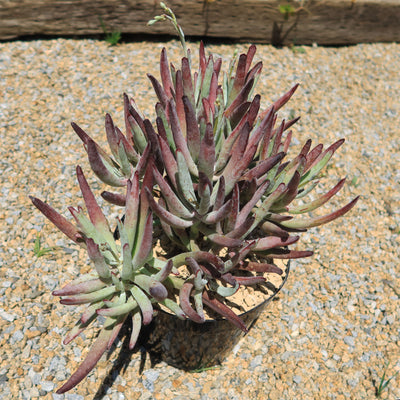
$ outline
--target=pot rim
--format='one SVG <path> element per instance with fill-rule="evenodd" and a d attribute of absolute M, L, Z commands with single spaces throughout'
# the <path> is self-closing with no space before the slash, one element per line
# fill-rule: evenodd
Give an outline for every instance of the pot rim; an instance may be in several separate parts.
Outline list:
<path fill-rule="evenodd" d="M 290 259 L 288 259 L 285 270 L 286 274 L 281 284 L 273 294 L 254 307 L 249 310 L 237 315 L 240 317 L 240 318 L 261 308 L 271 301 L 281 290 L 285 284 L 288 278 L 290 270 Z M 166 311 L 160 308 L 157 308 L 157 312 L 173 317 L 182 321 L 189 321 L 194 323 L 198 325 L 201 325 L 215 323 L 223 321 L 229 321 L 223 317 L 215 319 L 207 319 L 201 323 L 197 323 L 193 321 L 188 318 L 184 320 L 179 319 L 176 315 Z"/>

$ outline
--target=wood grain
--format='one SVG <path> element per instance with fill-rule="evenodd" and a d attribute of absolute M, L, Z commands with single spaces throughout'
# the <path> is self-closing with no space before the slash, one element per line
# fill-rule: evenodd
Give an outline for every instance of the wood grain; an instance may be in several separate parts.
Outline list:
<path fill-rule="evenodd" d="M 400 0 L 308 0 L 306 8 L 291 16 L 286 22 L 279 10 L 279 4 L 285 4 L 286 0 L 217 0 L 213 1 L 191 0 L 172 0 L 167 2 L 174 10 L 187 35 L 229 38 L 240 41 L 280 44 L 284 43 L 334 45 L 353 44 L 363 42 L 388 42 L 400 40 Z M 151 0 L 136 1 L 132 0 L 59 0 L 17 0 L 11 1 L 1 0 L 0 5 L 0 41 L 26 36 L 67 36 L 94 35 L 103 33 L 99 19 L 101 18 L 110 31 L 117 30 L 127 34 L 173 34 L 171 27 L 166 23 L 156 24 L 150 28 L 146 25 L 148 20 L 160 13 L 159 1 Z M 291 2 L 296 9 L 299 3 Z"/>

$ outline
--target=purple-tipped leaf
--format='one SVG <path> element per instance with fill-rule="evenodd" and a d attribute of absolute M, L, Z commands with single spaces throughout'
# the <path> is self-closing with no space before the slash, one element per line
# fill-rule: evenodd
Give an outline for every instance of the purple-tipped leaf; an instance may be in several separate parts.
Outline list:
<path fill-rule="evenodd" d="M 213 129 L 212 124 L 208 123 L 206 126 L 205 134 L 201 141 L 200 147 L 200 151 L 198 161 L 198 165 L 199 173 L 201 172 L 205 174 L 211 182 L 214 174 L 215 156 L 216 156 L 215 151 L 215 147 Z"/>
<path fill-rule="evenodd" d="M 299 236 L 288 236 L 288 238 L 284 240 L 283 238 L 274 236 L 268 236 L 263 238 L 257 239 L 255 247 L 253 247 L 252 251 L 264 251 L 272 248 L 279 247 L 288 246 L 298 241 L 299 240 Z"/>
<path fill-rule="evenodd" d="M 283 271 L 278 267 L 274 264 L 265 263 L 253 262 L 248 261 L 243 264 L 244 265 L 238 268 L 241 269 L 253 272 L 268 273 L 275 273 L 281 275 L 282 275 Z"/>
<path fill-rule="evenodd" d="M 200 133 L 195 111 L 191 102 L 187 96 L 183 96 L 182 100 L 184 108 L 186 121 L 186 136 L 188 148 L 190 153 L 193 160 L 197 160 L 199 156 L 200 151 Z"/>
<path fill-rule="evenodd" d="M 173 88 L 170 71 L 168 59 L 166 50 L 164 47 L 161 52 L 160 61 L 160 74 L 162 83 L 165 93 L 168 98 L 172 98 Z"/>
<path fill-rule="evenodd" d="M 143 325 L 147 325 L 151 322 L 153 315 L 153 308 L 151 303 L 149 299 L 145 293 L 137 286 L 133 286 L 130 290 L 134 298 L 138 304 L 140 309 L 142 313 Z"/>
<path fill-rule="evenodd" d="M 176 216 L 168 211 L 157 203 L 154 199 L 151 193 L 147 187 L 146 192 L 150 206 L 155 214 L 161 219 L 165 222 L 173 227 L 178 228 L 187 228 L 193 225 L 192 221 L 185 220 L 181 218 Z"/>
<path fill-rule="evenodd" d="M 117 288 L 113 286 L 108 286 L 106 287 L 89 293 L 73 295 L 69 297 L 63 298 L 60 301 L 61 304 L 68 305 L 75 305 L 96 302 L 100 300 L 103 300 L 114 294 Z"/>
<path fill-rule="evenodd" d="M 219 301 L 215 298 L 210 296 L 206 290 L 203 294 L 203 302 L 209 307 L 224 317 L 244 332 L 249 332 L 243 321 L 227 306 Z"/>
<path fill-rule="evenodd" d="M 101 197 L 108 202 L 115 205 L 120 206 L 125 206 L 126 200 L 126 196 L 122 194 L 106 191 L 104 191 L 101 193 Z"/>
<path fill-rule="evenodd" d="M 120 187 L 126 185 L 127 179 L 121 177 L 114 166 L 104 162 L 105 161 L 99 153 L 96 146 L 95 142 L 91 140 L 88 140 L 87 145 L 87 151 L 90 164 L 92 169 L 97 176 L 105 183 L 111 186 Z"/>
<path fill-rule="evenodd" d="M 85 246 L 81 232 L 77 228 L 77 227 L 70 222 L 64 217 L 56 211 L 50 206 L 39 199 L 31 196 L 28 196 L 32 202 L 43 214 L 47 218 L 62 232 L 69 238 L 76 243 L 80 244 L 81 246 Z"/>
<path fill-rule="evenodd" d="M 98 278 L 88 280 L 84 281 L 77 284 L 70 283 L 64 286 L 63 288 L 52 291 L 52 295 L 57 296 L 66 296 L 78 294 L 85 294 L 93 292 L 101 289 L 108 285 L 105 282 Z"/>
<path fill-rule="evenodd" d="M 307 212 L 310 212 L 318 208 L 327 202 L 342 188 L 344 184 L 346 179 L 345 178 L 341 180 L 333 187 L 333 188 L 326 193 L 315 200 L 310 202 L 310 203 L 305 204 L 295 207 L 290 207 L 288 211 L 292 214 L 299 214 Z"/>
<path fill-rule="evenodd" d="M 189 219 L 193 217 L 194 213 L 189 211 L 182 203 L 179 199 L 175 193 L 157 169 L 153 167 L 153 173 L 155 180 L 160 188 L 162 195 L 168 206 L 168 208 L 171 212 L 179 217 Z"/>
<path fill-rule="evenodd" d="M 194 286 L 193 282 L 190 281 L 186 281 L 180 290 L 179 294 L 179 298 L 180 306 L 184 313 L 192 320 L 197 323 L 204 323 L 205 320 L 204 315 L 200 315 L 193 309 L 191 305 L 190 298 L 191 292 Z"/>
<path fill-rule="evenodd" d="M 295 219 L 288 221 L 282 222 L 282 225 L 287 228 L 298 229 L 306 229 L 322 225 L 334 220 L 344 215 L 354 207 L 360 197 L 358 196 L 343 207 L 327 215 L 321 217 L 317 217 L 306 219 L 301 219 L 299 220 Z"/>
<path fill-rule="evenodd" d="M 142 318 L 140 312 L 137 312 L 132 315 L 132 329 L 129 344 L 129 349 L 131 350 L 135 347 L 142 325 Z"/>
<path fill-rule="evenodd" d="M 70 390 L 83 380 L 94 367 L 97 363 L 103 354 L 107 349 L 109 340 L 112 334 L 112 329 L 116 320 L 110 319 L 107 320 L 98 337 L 92 346 L 87 356 L 74 373 L 69 379 L 62 387 L 57 390 L 56 394 L 61 394 L 66 392 Z"/>
<path fill-rule="evenodd" d="M 103 236 L 110 236 L 111 233 L 108 222 L 97 202 L 88 184 L 86 179 L 80 166 L 76 166 L 76 172 L 78 181 L 85 203 L 90 219 L 94 226 L 100 231 Z"/>
<path fill-rule="evenodd" d="M 147 75 L 159 100 L 163 106 L 165 108 L 166 108 L 169 100 L 167 95 L 164 90 L 162 86 L 159 82 L 153 75 L 149 74 L 147 74 Z"/>

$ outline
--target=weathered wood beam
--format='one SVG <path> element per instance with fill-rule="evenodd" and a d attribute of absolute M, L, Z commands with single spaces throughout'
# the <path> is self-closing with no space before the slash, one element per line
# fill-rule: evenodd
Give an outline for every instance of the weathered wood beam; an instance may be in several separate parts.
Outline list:
<path fill-rule="evenodd" d="M 352 44 L 363 42 L 383 42 L 400 41 L 400 0 L 304 0 L 305 6 L 286 20 L 279 10 L 279 5 L 287 4 L 287 0 L 171 0 L 167 3 L 173 8 L 186 34 L 192 36 L 222 37 L 245 41 L 280 44 L 284 43 L 334 45 Z M 100 17 L 109 29 L 128 34 L 174 34 L 169 24 L 163 23 L 148 27 L 147 21 L 161 12 L 158 0 L 18 0 L 2 0 L 0 4 L 0 40 L 5 40 L 34 35 L 67 36 L 93 35 L 103 33 L 100 21 Z M 294 9 L 300 7 L 301 1 L 293 2 Z"/>

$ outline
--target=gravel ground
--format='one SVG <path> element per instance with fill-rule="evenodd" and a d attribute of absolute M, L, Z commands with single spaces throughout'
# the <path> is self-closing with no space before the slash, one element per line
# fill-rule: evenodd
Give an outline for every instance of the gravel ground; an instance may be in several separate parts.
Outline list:
<path fill-rule="evenodd" d="M 400 118 L 399 81 L 400 44 L 370 44 L 341 48 L 307 47 L 278 49 L 259 45 L 257 58 L 264 62 L 264 75 L 258 86 L 265 107 L 298 81 L 302 85 L 283 113 L 303 116 L 295 131 L 298 145 L 308 138 L 328 144 L 344 136 L 347 142 L 335 156 L 325 175 L 330 184 L 347 175 L 349 183 L 331 203 L 332 209 L 360 194 L 362 199 L 348 217 L 307 233 L 303 237 L 302 248 L 316 248 L 314 258 L 295 262 L 286 287 L 220 368 L 196 373 L 187 373 L 164 364 L 151 365 L 140 351 L 135 352 L 122 369 L 118 362 L 119 344 L 106 360 L 105 355 L 89 377 L 69 394 L 56 396 L 55 390 L 77 366 L 86 353 L 86 345 L 95 332 L 91 330 L 66 347 L 60 341 L 77 318 L 73 308 L 60 305 L 50 294 L 52 290 L 89 268 L 84 254 L 52 227 L 29 202 L 28 194 L 38 196 L 64 212 L 69 205 L 82 204 L 74 174 L 75 165 L 81 164 L 97 194 L 103 188 L 90 172 L 82 146 L 70 127 L 70 121 L 76 121 L 100 142 L 105 142 L 103 122 L 105 112 L 110 112 L 119 126 L 123 126 L 122 93 L 132 94 L 145 112 L 152 116 L 155 98 L 145 75 L 147 71 L 158 76 L 157 62 L 162 45 L 168 46 L 170 60 L 177 61 L 180 54 L 179 43 L 133 43 L 110 47 L 104 42 L 88 40 L 51 40 L 0 43 L 0 170 L 1 174 L 0 245 L 0 398 L 9 399 L 169 399 L 373 399 L 386 364 L 388 377 L 400 370 L 400 271 L 399 267 L 400 219 L 400 135 L 398 124 Z M 400 399 L 400 374 L 390 382 L 382 398 Z M 54 253 L 37 258 L 33 251 L 35 237 L 39 233 L 43 247 L 56 246 Z M 228 59 L 236 45 L 211 45 L 208 49 Z"/>

